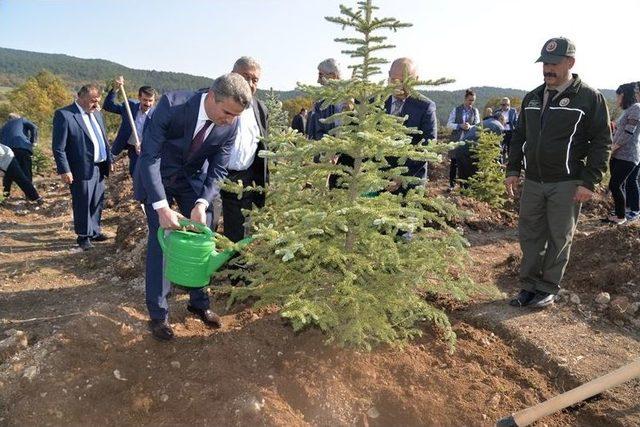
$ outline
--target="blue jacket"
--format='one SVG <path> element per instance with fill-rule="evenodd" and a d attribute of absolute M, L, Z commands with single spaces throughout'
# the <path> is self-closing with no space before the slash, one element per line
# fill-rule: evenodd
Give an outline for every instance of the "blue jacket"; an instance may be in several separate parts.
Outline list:
<path fill-rule="evenodd" d="M 436 104 L 428 98 L 419 99 L 412 97 L 408 97 L 405 101 L 400 114 L 402 116 L 409 116 L 404 123 L 407 128 L 416 128 L 422 132 L 422 134 L 412 134 L 412 144 L 417 144 L 421 143 L 427 145 L 428 141 L 437 139 L 437 129 Z M 404 165 L 409 168 L 407 175 L 412 176 L 420 176 L 424 175 L 424 168 L 425 162 L 408 159 Z M 385 101 L 385 110 L 389 115 L 391 111 L 392 96 Z"/>
<path fill-rule="evenodd" d="M 103 104 L 103 109 L 108 112 L 120 115 L 122 119 L 117 135 L 112 145 L 111 153 L 116 156 L 129 147 L 128 142 L 132 133 L 132 129 L 126 110 L 124 103 L 116 104 L 115 101 L 117 94 L 115 91 L 111 90 L 108 94 Z M 129 99 L 128 101 L 134 121 L 140 107 L 140 103 L 137 101 Z M 146 128 L 149 119 L 153 113 L 154 107 L 152 107 L 148 113 L 148 117 L 144 125 L 143 129 Z"/>
<path fill-rule="evenodd" d="M 38 133 L 38 129 L 36 125 L 29 121 L 21 117 L 19 118 L 10 120 L 5 123 L 0 132 L 0 141 L 7 146 L 14 149 L 23 149 L 33 153 L 33 146 L 37 143 Z"/>
<path fill-rule="evenodd" d="M 211 202 L 219 192 L 217 183 L 227 175 L 227 166 L 231 149 L 234 143 L 238 127 L 238 119 L 231 125 L 214 125 L 203 145 L 193 158 L 189 159 L 188 154 L 197 122 L 202 92 L 174 91 L 166 94 L 161 98 L 144 132 L 142 150 L 134 175 L 134 195 L 137 200 L 150 204 L 166 199 L 165 184 L 171 180 L 186 179 L 198 197 Z"/>
<path fill-rule="evenodd" d="M 53 121 L 52 148 L 58 174 L 71 172 L 75 180 L 88 180 L 93 177 L 94 169 L 94 146 L 77 105 L 74 103 L 55 111 Z M 93 113 L 101 129 L 106 146 L 107 160 L 100 165 L 102 174 L 108 176 L 112 158 L 105 129 L 104 119 L 101 112 L 97 111 Z"/>

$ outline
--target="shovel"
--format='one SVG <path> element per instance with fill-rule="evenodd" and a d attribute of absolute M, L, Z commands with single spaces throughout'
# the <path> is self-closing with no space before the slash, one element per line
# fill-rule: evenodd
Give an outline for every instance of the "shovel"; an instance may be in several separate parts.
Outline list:
<path fill-rule="evenodd" d="M 624 383 L 636 377 L 640 376 L 640 357 L 634 361 L 616 370 L 582 385 L 534 406 L 515 413 L 496 422 L 496 427 L 523 427 L 531 424 L 541 418 L 554 413 L 581 401 Z"/>

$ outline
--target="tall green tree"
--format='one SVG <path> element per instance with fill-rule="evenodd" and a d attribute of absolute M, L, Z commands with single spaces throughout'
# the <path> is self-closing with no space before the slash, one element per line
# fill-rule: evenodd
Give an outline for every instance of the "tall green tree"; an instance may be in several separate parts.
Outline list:
<path fill-rule="evenodd" d="M 256 242 L 244 255 L 248 268 L 249 287 L 233 289 L 230 302 L 252 296 L 259 298 L 258 305 L 277 304 L 296 330 L 315 325 L 326 333 L 327 341 L 364 348 L 380 343 L 401 343 L 421 332 L 416 323 L 427 320 L 438 326 L 452 344 L 455 337 L 445 313 L 423 298 L 425 292 L 463 299 L 473 288 L 473 284 L 462 275 L 466 241 L 444 221 L 444 212 L 452 208 L 440 199 L 426 197 L 423 187 L 410 190 L 405 197 L 383 191 L 395 178 L 406 184 L 419 183 L 419 179 L 402 176 L 406 158 L 436 161 L 451 147 L 433 141 L 428 145 L 411 145 L 411 138 L 402 118 L 385 114 L 384 103 L 396 87 L 372 80 L 386 61 L 376 56 L 378 50 L 392 48 L 380 33 L 385 30 L 393 31 L 410 26 L 393 18 L 374 18 L 375 8 L 369 0 L 358 3 L 356 8 L 340 7 L 341 16 L 325 18 L 353 31 L 357 36 L 337 39 L 351 47 L 344 52 L 361 62 L 351 66 L 354 75 L 350 80 L 332 81 L 322 87 L 300 86 L 301 90 L 326 104 L 341 104 L 346 108 L 328 119 L 338 125 L 320 141 L 310 141 L 291 129 L 272 133 L 269 142 L 270 151 L 260 154 L 276 161 L 278 167 L 272 171 L 266 206 L 252 214 Z M 352 158 L 353 166 L 334 161 L 339 152 Z M 327 186 L 328 175 L 338 176 L 338 186 L 332 189 Z M 386 160 L 391 157 L 400 158 L 399 165 L 392 168 Z M 433 86 L 446 80 L 420 82 Z M 413 233 L 413 238 L 398 237 L 408 232 Z M 416 84 L 406 79 L 405 85 Z"/>

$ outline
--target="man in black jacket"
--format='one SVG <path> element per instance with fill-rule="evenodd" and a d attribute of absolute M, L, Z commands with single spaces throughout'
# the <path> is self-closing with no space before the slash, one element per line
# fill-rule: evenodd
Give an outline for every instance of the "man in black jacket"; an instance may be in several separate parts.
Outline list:
<path fill-rule="evenodd" d="M 545 307 L 553 302 L 560 288 L 560 283 L 569 259 L 570 249 L 582 202 L 592 199 L 595 184 L 600 182 L 606 169 L 611 146 L 611 137 L 608 110 L 603 95 L 585 84 L 571 69 L 575 62 L 575 45 L 567 38 L 552 38 L 543 47 L 538 62 L 543 62 L 544 84 L 527 94 L 522 103 L 522 111 L 512 138 L 508 160 L 506 186 L 508 194 L 512 196 L 519 183 L 520 170 L 525 169 L 525 179 L 520 202 L 519 236 L 523 257 L 520 272 L 521 292 L 509 303 L 514 306 Z"/>
<path fill-rule="evenodd" d="M 298 114 L 296 114 L 292 120 L 291 127 L 293 129 L 297 131 L 302 134 L 305 134 L 306 123 L 307 119 L 307 112 L 306 108 L 301 108 L 301 109 Z"/>

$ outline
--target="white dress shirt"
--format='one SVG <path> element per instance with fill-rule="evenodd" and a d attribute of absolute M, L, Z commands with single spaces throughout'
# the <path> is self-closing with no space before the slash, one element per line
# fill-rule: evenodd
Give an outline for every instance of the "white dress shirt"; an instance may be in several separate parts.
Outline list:
<path fill-rule="evenodd" d="M 239 127 L 234 144 L 231 150 L 228 168 L 229 170 L 240 171 L 248 169 L 253 162 L 255 153 L 257 149 L 260 135 L 260 130 L 257 122 L 252 103 L 249 108 L 245 109 L 239 117 Z"/>
<path fill-rule="evenodd" d="M 204 126 L 207 120 L 211 120 L 208 116 L 205 109 L 204 105 L 206 94 L 205 92 L 201 97 L 200 105 L 196 125 L 192 137 L 192 141 L 195 136 Z M 169 207 L 167 200 L 163 199 L 152 204 L 153 209 L 156 210 L 161 209 L 159 208 Z M 204 137 L 205 141 L 209 135 L 216 123 L 212 123 L 207 130 Z M 208 208 L 209 204 L 207 200 L 200 198 L 196 200 L 196 204 L 200 203 L 204 205 Z"/>
<path fill-rule="evenodd" d="M 507 111 L 501 110 L 501 113 L 504 119 L 504 123 L 505 123 L 504 127 L 506 131 L 511 131 L 512 129 L 511 123 L 510 125 L 509 122 L 509 113 L 510 109 L 505 110 Z"/>
<path fill-rule="evenodd" d="M 101 129 L 96 119 L 93 114 L 88 114 L 77 102 L 75 103 L 81 114 L 84 123 L 86 128 L 89 133 L 90 137 L 94 147 L 94 163 L 99 163 L 107 160 L 106 157 L 101 158 L 100 153 L 101 152 L 98 140 L 93 129 L 95 124 L 96 129 Z M 103 139 L 106 145 L 106 140 L 103 135 Z M 94 123 L 94 125 L 90 122 L 91 119 Z"/>
<path fill-rule="evenodd" d="M 149 109 L 144 113 L 141 108 L 139 108 L 134 119 L 135 126 L 135 130 L 138 136 L 138 140 L 142 145 L 142 141 L 144 126 L 145 122 L 148 117 L 149 113 L 152 109 Z M 136 144 L 136 140 L 133 131 L 132 132 L 127 144 L 135 146 Z"/>

